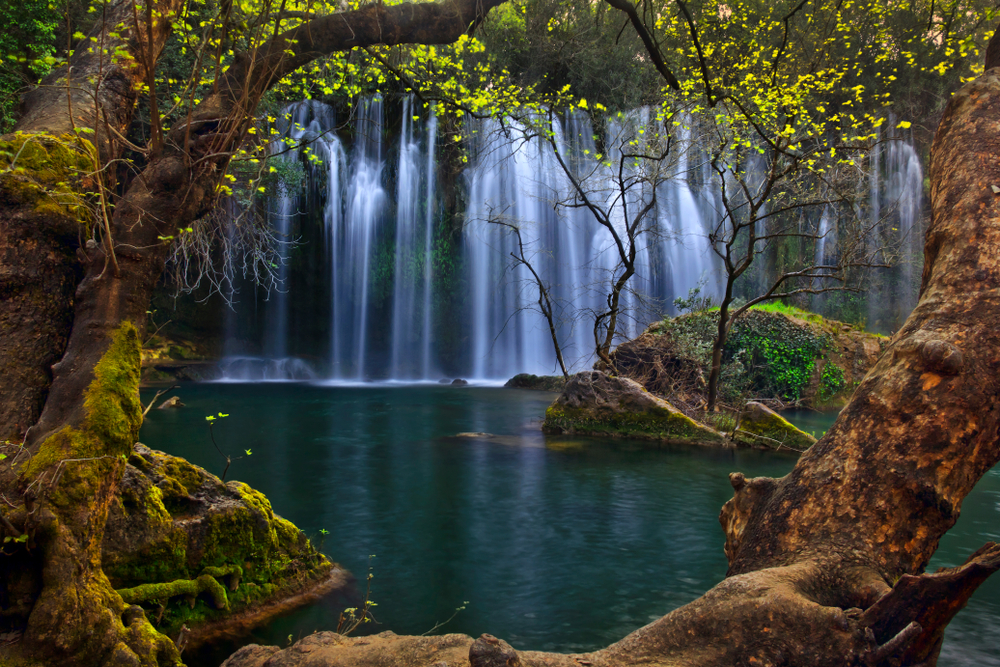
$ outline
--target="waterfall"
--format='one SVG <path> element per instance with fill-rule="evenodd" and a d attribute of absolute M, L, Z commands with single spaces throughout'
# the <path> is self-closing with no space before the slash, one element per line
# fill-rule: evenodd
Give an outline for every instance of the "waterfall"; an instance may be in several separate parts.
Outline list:
<path fill-rule="evenodd" d="M 241 380 L 438 380 L 442 370 L 475 380 L 500 380 L 518 373 L 550 374 L 559 372 L 548 324 L 538 308 L 539 290 L 533 273 L 516 258 L 522 253 L 512 228 L 519 230 L 524 256 L 542 281 L 554 306 L 557 336 L 570 371 L 584 370 L 595 362 L 594 315 L 607 311 L 610 286 L 622 270 L 615 238 L 578 196 L 581 188 L 622 240 L 639 211 L 654 203 L 641 223 L 635 250 L 635 272 L 622 296 L 615 344 L 642 331 L 650 322 L 673 310 L 673 301 L 699 286 L 702 297 L 719 297 L 724 276 L 708 237 L 724 217 L 719 181 L 686 117 L 666 127 L 672 132 L 671 151 L 662 162 L 622 160 L 623 154 L 654 151 L 663 124 L 646 107 L 608 117 L 598 128 L 588 114 L 570 111 L 533 118 L 526 126 L 504 119 L 466 119 L 460 131 L 467 160 L 458 184 L 440 183 L 439 173 L 455 174 L 454 146 L 439 141 L 439 117 L 409 96 L 391 104 L 372 96 L 356 103 L 350 122 L 337 125 L 333 108 L 311 100 L 292 105 L 277 126 L 282 138 L 271 145 L 277 160 L 305 165 L 309 188 L 275 192 L 268 200 L 267 217 L 281 242 L 273 269 L 279 289 L 239 304 L 237 313 L 226 316 L 227 338 L 226 378 Z M 907 258 L 884 288 L 899 312 L 911 307 L 920 249 L 922 170 L 913 144 L 895 139 L 872 153 L 869 169 L 869 215 Z M 818 218 L 802 213 L 800 229 L 818 229 L 820 238 L 808 250 L 820 264 L 837 253 L 836 211 L 828 206 Z M 761 257 L 747 280 L 762 284 L 769 279 L 766 261 Z M 747 164 L 752 181 L 761 165 Z M 304 158 L 306 144 L 318 160 Z M 288 150 L 286 138 L 300 145 Z"/>
<path fill-rule="evenodd" d="M 916 286 L 922 263 L 923 229 L 919 223 L 922 210 L 923 173 L 919 157 L 911 141 L 900 138 L 888 143 L 886 154 L 886 202 L 895 208 L 900 277 L 900 287 L 895 304 L 897 316 L 902 322 L 915 306 L 917 298 Z M 896 119 L 890 116 L 890 128 Z"/>
<path fill-rule="evenodd" d="M 394 282 L 390 376 L 394 378 L 416 378 L 409 365 L 419 359 L 419 347 L 413 337 L 421 330 L 415 327 L 417 280 L 416 264 L 418 257 L 417 252 L 418 192 L 420 179 L 419 146 L 413 135 L 413 122 L 410 97 L 403 100 L 403 107 L 397 171 L 397 191 L 396 198 Z"/>
<path fill-rule="evenodd" d="M 428 125 L 426 138 L 427 150 L 425 199 L 423 273 L 422 318 L 421 341 L 422 345 L 421 354 L 422 361 L 421 365 L 422 377 L 429 380 L 432 376 L 432 307 L 433 263 L 434 220 L 436 211 L 434 193 L 436 163 L 435 156 L 437 133 L 437 117 L 432 109 Z"/>

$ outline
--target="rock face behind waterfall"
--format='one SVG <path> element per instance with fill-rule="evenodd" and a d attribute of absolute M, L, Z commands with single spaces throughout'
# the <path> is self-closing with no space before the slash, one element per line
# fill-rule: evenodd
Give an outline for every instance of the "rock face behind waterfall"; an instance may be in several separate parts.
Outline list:
<path fill-rule="evenodd" d="M 651 394 L 636 381 L 622 377 L 612 377 L 600 371 L 586 371 L 571 377 L 562 393 L 547 410 L 543 428 L 545 432 L 555 434 L 562 433 L 652 439 L 674 444 L 726 445 L 726 440 L 720 433 L 696 422 L 665 401 Z"/>

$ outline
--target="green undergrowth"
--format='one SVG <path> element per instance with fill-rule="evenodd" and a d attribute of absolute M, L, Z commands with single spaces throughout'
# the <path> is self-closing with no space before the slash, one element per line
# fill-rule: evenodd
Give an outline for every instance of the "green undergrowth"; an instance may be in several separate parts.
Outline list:
<path fill-rule="evenodd" d="M 850 380 L 855 374 L 855 352 L 863 339 L 872 338 L 884 345 L 884 337 L 863 332 L 849 325 L 779 302 L 757 304 L 749 309 L 733 324 L 723 351 L 723 364 L 719 384 L 719 397 L 724 402 L 739 404 L 748 397 L 778 399 L 787 403 L 796 403 L 806 399 L 817 405 L 841 404 L 856 383 Z M 712 344 L 717 333 L 719 308 L 706 308 L 657 323 L 650 327 L 649 332 L 664 337 L 663 353 L 696 361 L 706 378 L 710 372 Z"/>

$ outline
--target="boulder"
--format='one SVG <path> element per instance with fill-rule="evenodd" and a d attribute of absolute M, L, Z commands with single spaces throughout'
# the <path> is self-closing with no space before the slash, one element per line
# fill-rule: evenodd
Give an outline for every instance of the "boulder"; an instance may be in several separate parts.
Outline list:
<path fill-rule="evenodd" d="M 552 434 L 562 433 L 648 439 L 677 444 L 727 445 L 727 441 L 722 434 L 691 419 L 669 403 L 647 392 L 639 383 L 627 378 L 609 376 L 601 371 L 587 371 L 576 374 L 569 379 L 563 392 L 546 411 L 543 431 Z"/>
<path fill-rule="evenodd" d="M 185 407 L 185 406 L 177 396 L 173 396 L 164 401 L 157 409 L 165 409 Z"/>
<path fill-rule="evenodd" d="M 816 438 L 802 431 L 783 418 L 776 412 L 758 402 L 748 402 L 741 413 L 739 422 L 733 436 L 737 443 L 752 446 L 778 449 L 784 447 L 803 452 L 816 442 Z"/>
<path fill-rule="evenodd" d="M 522 373 L 515 376 L 506 382 L 504 386 L 508 388 L 516 388 L 558 392 L 563 390 L 566 384 L 566 379 L 561 376 L 537 376 L 532 374 Z"/>
<path fill-rule="evenodd" d="M 118 495 L 110 508 L 102 548 L 103 572 L 126 601 L 143 607 L 161 632 L 174 636 L 185 623 L 191 629 L 190 644 L 194 645 L 231 626 L 249 627 L 296 604 L 311 602 L 319 595 L 349 584 L 349 575 L 317 551 L 297 526 L 273 513 L 266 496 L 239 481 L 222 482 L 215 476 L 185 460 L 137 444 L 129 457 Z"/>

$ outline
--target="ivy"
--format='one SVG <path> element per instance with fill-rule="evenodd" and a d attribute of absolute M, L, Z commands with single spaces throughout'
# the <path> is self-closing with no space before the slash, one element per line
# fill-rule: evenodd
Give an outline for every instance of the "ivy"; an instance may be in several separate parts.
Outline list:
<path fill-rule="evenodd" d="M 827 363 L 824 367 L 822 372 L 819 396 L 821 401 L 828 401 L 838 394 L 847 384 L 843 371 L 840 367 L 832 363 Z"/>
<path fill-rule="evenodd" d="M 751 311 L 735 324 L 725 347 L 724 354 L 726 361 L 733 361 L 738 355 L 750 385 L 763 394 L 778 396 L 787 401 L 797 401 L 812 377 L 815 360 L 828 344 L 827 336 L 814 334 L 804 328 L 795 325 L 783 317 L 774 317 Z"/>

